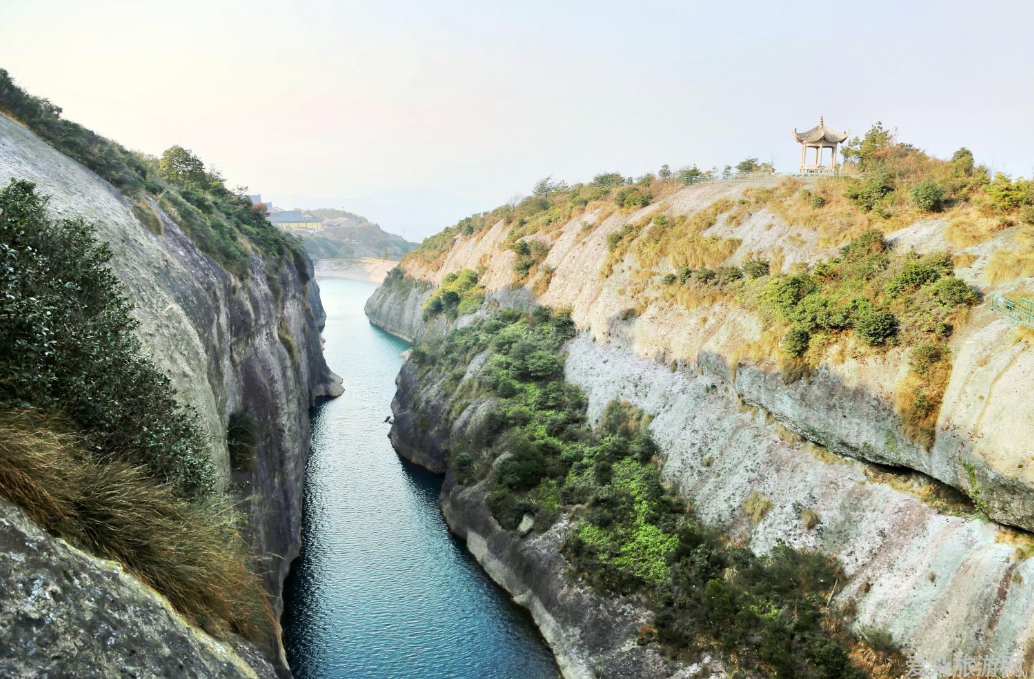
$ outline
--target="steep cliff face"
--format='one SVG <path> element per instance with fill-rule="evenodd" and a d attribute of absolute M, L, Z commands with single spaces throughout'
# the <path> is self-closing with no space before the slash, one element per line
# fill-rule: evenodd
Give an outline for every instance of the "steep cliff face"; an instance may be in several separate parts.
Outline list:
<path fill-rule="evenodd" d="M 529 611 L 550 646 L 565 679 L 591 679 L 596 676 L 617 679 L 664 679 L 689 666 L 665 658 L 656 647 L 637 644 L 639 628 L 650 621 L 650 612 L 633 597 L 612 598 L 598 594 L 571 575 L 571 565 L 561 553 L 562 544 L 570 532 L 571 523 L 563 518 L 544 532 L 503 529 L 493 517 L 484 481 L 471 485 L 461 485 L 447 465 L 446 447 L 461 445 L 483 425 L 484 417 L 496 407 L 492 398 L 478 398 L 469 404 L 461 403 L 466 381 L 477 381 L 486 362 L 475 359 L 457 386 L 445 372 L 419 371 L 412 361 L 407 361 L 397 379 L 398 390 L 392 405 L 394 420 L 390 436 L 394 448 L 404 458 L 446 476 L 440 501 L 447 523 L 493 580 Z M 718 676 L 723 676 L 720 661 L 708 657 L 698 659 L 696 671 L 705 663 Z"/>
<path fill-rule="evenodd" d="M 440 317 L 425 325 L 420 307 L 447 274 L 475 268 L 487 290 L 485 308 L 504 306 L 525 309 L 536 303 L 571 308 L 581 334 L 567 347 L 566 378 L 586 390 L 594 418 L 613 399 L 630 401 L 654 416 L 650 429 L 663 449 L 665 478 L 686 497 L 701 517 L 765 554 L 779 541 L 836 555 L 850 578 L 839 585 L 833 599 L 855 613 L 856 626 L 883 626 L 908 648 L 927 654 L 1034 654 L 1034 587 L 1030 586 L 1029 529 L 1034 529 L 1032 468 L 1022 434 L 1033 425 L 1022 387 L 1034 378 L 1034 359 L 1010 326 L 984 303 L 977 305 L 949 340 L 953 363 L 931 446 L 923 446 L 907 434 L 894 397 L 910 369 L 907 351 L 896 348 L 875 352 L 831 345 L 816 367 L 797 379 L 759 349 L 768 340 L 763 319 L 734 300 L 719 297 L 693 305 L 676 304 L 664 293 L 661 277 L 673 267 L 644 270 L 633 253 L 615 258 L 613 244 L 623 227 L 658 215 L 690 217 L 723 199 L 742 205 L 749 183 L 719 182 L 682 189 L 662 202 L 631 213 L 585 213 L 549 231 L 524 237 L 550 245 L 536 275 L 519 285 L 513 269 L 517 255 L 506 239 L 511 227 L 503 222 L 469 235 L 458 234 L 438 258 L 405 260 L 405 275 L 423 284 L 379 289 L 366 308 L 373 323 L 411 339 L 440 338 L 451 325 Z M 762 207 L 735 221 L 722 214 L 700 235 L 737 240 L 723 263 L 738 265 L 761 252 L 784 269 L 834 256 L 838 250 L 811 227 L 792 224 Z M 951 247 L 944 237 L 947 221 L 927 219 L 887 235 L 897 250 L 923 253 L 949 249 L 957 256 L 956 276 L 989 292 L 1009 292 L 1022 283 L 989 287 L 981 275 L 995 250 L 1008 246 L 1017 233 L 1008 229 L 967 248 Z M 755 526 L 741 509 L 750 493 L 760 493 L 772 501 L 772 509 Z M 400 438 L 407 423 L 408 389 L 400 388 Z M 808 529 L 800 519 L 805 508 L 822 518 L 817 528 Z M 963 492 L 973 503 L 959 502 L 933 479 Z"/>
<path fill-rule="evenodd" d="M 204 254 L 157 204 L 148 205 L 160 221 L 161 229 L 150 229 L 137 218 L 133 204 L 95 174 L 56 151 L 19 124 L 0 115 L 0 183 L 15 178 L 30 180 L 51 197 L 50 208 L 55 218 L 81 216 L 96 225 L 98 238 L 113 248 L 112 267 L 125 286 L 141 324 L 139 332 L 156 365 L 170 376 L 182 401 L 196 409 L 210 442 L 223 486 L 235 493 L 249 517 L 250 543 L 265 565 L 262 570 L 278 617 L 281 610 L 280 589 L 290 563 L 298 551 L 303 474 L 308 452 L 309 408 L 319 396 L 340 394 L 339 381 L 327 368 L 322 356 L 320 332 L 325 319 L 311 268 L 300 271 L 278 266 L 279 280 L 267 279 L 265 262 L 256 254 L 251 258 L 249 275 L 243 279 L 233 276 Z M 226 443 L 227 420 L 234 411 L 244 411 L 261 424 L 255 462 L 246 472 L 232 470 Z M 80 559 L 81 570 L 88 571 L 92 565 Z M 280 671 L 286 672 L 286 664 L 280 661 Z"/>

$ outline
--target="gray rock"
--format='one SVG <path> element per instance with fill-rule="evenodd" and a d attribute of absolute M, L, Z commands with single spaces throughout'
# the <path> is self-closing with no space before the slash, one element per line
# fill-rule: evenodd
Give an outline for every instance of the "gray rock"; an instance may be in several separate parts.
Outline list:
<path fill-rule="evenodd" d="M 25 678 L 44 677 L 89 677 L 262 678 L 278 676 L 272 664 L 253 646 L 244 641 L 218 642 L 189 624 L 161 596 L 121 569 L 119 564 L 93 557 L 44 532 L 16 506 L 0 501 L 0 676 Z"/>

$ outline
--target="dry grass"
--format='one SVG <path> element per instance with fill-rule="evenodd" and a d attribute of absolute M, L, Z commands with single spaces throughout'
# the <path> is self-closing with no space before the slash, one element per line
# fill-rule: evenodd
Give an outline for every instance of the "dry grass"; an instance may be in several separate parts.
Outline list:
<path fill-rule="evenodd" d="M 941 360 L 931 366 L 925 375 L 920 375 L 912 371 L 897 385 L 895 396 L 896 410 L 901 418 L 901 429 L 903 434 L 912 441 L 928 450 L 933 444 L 944 392 L 948 384 L 952 370 L 950 358 L 946 354 Z"/>
<path fill-rule="evenodd" d="M 764 518 L 772 507 L 772 501 L 765 496 L 757 492 L 751 492 L 742 505 L 744 510 L 754 525 L 759 524 Z"/>
<path fill-rule="evenodd" d="M 968 204 L 951 211 L 947 216 L 949 224 L 944 233 L 945 238 L 956 247 L 967 247 L 984 242 L 992 237 L 996 232 L 1001 231 L 1005 224 L 999 220 L 990 218 L 982 214 L 973 206 Z"/>
<path fill-rule="evenodd" d="M 556 270 L 553 266 L 544 265 L 540 267 L 537 266 L 538 271 L 531 289 L 534 296 L 539 297 L 546 293 L 548 289 Z"/>
<path fill-rule="evenodd" d="M 705 208 L 697 211 L 686 218 L 671 219 L 667 225 L 654 223 L 643 237 L 639 238 L 632 248 L 642 269 L 652 271 L 666 258 L 673 267 L 688 266 L 692 268 L 706 267 L 715 268 L 735 252 L 741 241 L 734 239 L 706 238 L 700 234 L 715 224 L 720 216 L 734 207 L 730 199 L 721 199 Z"/>
<path fill-rule="evenodd" d="M 971 253 L 967 253 L 963 252 L 955 255 L 952 258 L 953 267 L 956 269 L 966 268 L 970 266 L 979 259 L 977 256 Z"/>
<path fill-rule="evenodd" d="M 99 462 L 84 452 L 77 438 L 54 420 L 29 411 L 0 412 L 0 496 L 23 508 L 42 528 L 95 555 L 120 562 L 130 572 L 166 597 L 178 611 L 213 635 L 224 635 L 230 632 L 254 639 L 274 627 L 271 610 L 260 582 L 252 570 L 248 550 L 237 528 L 237 513 L 222 500 L 185 501 L 168 486 L 159 485 L 141 469 L 119 462 Z"/>
<path fill-rule="evenodd" d="M 133 204 L 132 211 L 135 217 L 152 233 L 156 235 L 162 235 L 164 229 L 160 218 L 148 200 L 141 198 L 137 198 Z"/>
<path fill-rule="evenodd" d="M 808 531 L 815 529 L 821 522 L 820 516 L 814 511 L 810 509 L 804 509 L 801 514 L 802 523 Z"/>
<path fill-rule="evenodd" d="M 1000 248 L 993 253 L 984 271 L 984 279 L 991 284 L 1007 283 L 1021 278 L 1034 276 L 1034 228 L 1026 227 L 1014 237 L 1011 246 Z"/>
<path fill-rule="evenodd" d="M 778 216 L 785 222 L 816 232 L 819 236 L 819 244 L 825 246 L 837 246 L 845 244 L 870 228 L 878 228 L 884 231 L 890 231 L 910 223 L 905 219 L 882 221 L 878 225 L 873 217 L 861 211 L 844 196 L 845 182 L 839 179 L 823 179 L 806 187 L 804 182 L 787 177 L 774 188 L 758 189 L 748 192 L 754 210 L 765 207 Z M 820 196 L 825 202 L 821 208 L 812 207 L 813 196 Z"/>

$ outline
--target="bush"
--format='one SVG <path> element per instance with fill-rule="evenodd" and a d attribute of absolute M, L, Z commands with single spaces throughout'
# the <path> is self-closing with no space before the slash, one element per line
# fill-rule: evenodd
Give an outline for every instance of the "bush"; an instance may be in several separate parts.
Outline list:
<path fill-rule="evenodd" d="M 691 268 L 687 266 L 684 266 L 679 269 L 678 275 L 678 279 L 679 283 L 684 285 L 690 278 L 692 276 L 693 272 Z"/>
<path fill-rule="evenodd" d="M 934 211 L 938 211 L 942 208 L 944 197 L 944 189 L 933 180 L 925 180 L 918 183 L 912 187 L 909 193 L 909 202 L 914 206 L 921 210 L 930 212 Z"/>
<path fill-rule="evenodd" d="M 854 329 L 867 343 L 873 346 L 883 345 L 897 334 L 899 325 L 898 320 L 893 313 L 883 310 L 874 309 L 861 312 L 854 322 Z"/>
<path fill-rule="evenodd" d="M 836 330 L 848 328 L 851 322 L 851 308 L 835 301 L 822 294 L 813 293 L 804 297 L 793 310 L 790 315 L 791 320 L 795 321 L 802 327 L 809 329 L 818 327 L 823 329 Z"/>
<path fill-rule="evenodd" d="M 713 270 L 705 267 L 701 267 L 694 272 L 694 277 L 698 282 L 705 283 L 711 283 L 716 279 L 717 275 Z"/>
<path fill-rule="evenodd" d="M 924 377 L 933 365 L 941 361 L 944 356 L 944 352 L 940 346 L 928 343 L 924 343 L 913 348 L 910 353 L 910 368 L 916 373 Z"/>
<path fill-rule="evenodd" d="M 664 275 L 661 282 L 665 285 L 672 285 L 678 280 L 678 276 L 674 273 L 669 273 Z"/>
<path fill-rule="evenodd" d="M 877 172 L 864 181 L 854 180 L 845 192 L 845 196 L 864 212 L 878 212 L 882 202 L 893 190 L 888 175 L 883 172 Z"/>
<path fill-rule="evenodd" d="M 904 291 L 917 289 L 951 272 L 951 263 L 945 256 L 911 261 L 905 264 L 901 271 L 890 280 L 886 288 L 888 295 L 897 296 Z"/>
<path fill-rule="evenodd" d="M 792 357 L 801 357 L 807 350 L 810 343 L 810 333 L 808 329 L 798 325 L 789 327 L 785 335 L 783 341 L 783 347 L 785 352 Z"/>
<path fill-rule="evenodd" d="M 134 332 L 138 325 L 121 284 L 107 266 L 112 254 L 106 245 L 97 243 L 93 228 L 80 219 L 51 222 L 46 213 L 47 199 L 37 194 L 32 183 L 14 180 L 0 194 L 0 297 L 5 301 L 0 311 L 0 338 L 5 350 L 0 366 L 0 401 L 28 403 L 44 412 L 62 412 L 86 435 L 89 449 L 146 469 L 159 480 L 171 483 L 186 496 L 204 496 L 214 491 L 216 473 L 194 411 L 177 403 L 170 380 L 153 366 Z"/>
<path fill-rule="evenodd" d="M 826 203 L 826 199 L 819 195 L 813 195 L 810 202 L 813 209 L 821 209 Z"/>
<path fill-rule="evenodd" d="M 794 310 L 799 302 L 818 288 L 812 277 L 806 274 L 795 274 L 773 279 L 767 282 L 762 292 L 762 300 L 780 314 L 788 319 L 792 317 Z"/>
<path fill-rule="evenodd" d="M 752 279 L 763 277 L 769 275 L 770 266 L 768 261 L 752 258 L 744 262 L 742 269 L 744 274 Z"/>
<path fill-rule="evenodd" d="M 743 272 L 738 267 L 732 266 L 722 266 L 718 272 L 718 276 L 722 283 L 731 282 L 743 278 Z"/>
<path fill-rule="evenodd" d="M 438 289 L 433 292 L 424 303 L 422 310 L 424 320 L 427 321 L 439 314 L 445 314 L 450 320 L 454 320 L 460 315 L 472 313 L 478 309 L 484 300 L 484 286 L 478 284 L 479 275 L 474 270 L 465 269 L 459 273 L 450 273 L 443 277 L 442 282 Z"/>
<path fill-rule="evenodd" d="M 952 307 L 967 305 L 971 305 L 977 302 L 979 297 L 977 291 L 955 276 L 946 276 L 937 281 L 933 287 L 933 292 L 936 298 L 945 306 Z"/>

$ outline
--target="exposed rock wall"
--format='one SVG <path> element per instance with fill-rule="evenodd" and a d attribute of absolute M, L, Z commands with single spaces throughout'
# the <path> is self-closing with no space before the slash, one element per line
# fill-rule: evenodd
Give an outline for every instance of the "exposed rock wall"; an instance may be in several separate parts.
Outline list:
<path fill-rule="evenodd" d="M 623 225 L 662 210 L 670 215 L 691 214 L 721 198 L 738 199 L 744 184 L 720 183 L 689 188 L 633 214 L 578 217 L 549 236 L 551 248 L 542 266 L 553 269 L 544 293 L 533 300 L 529 287 L 514 287 L 513 251 L 505 247 L 507 224 L 458 238 L 442 261 L 432 265 L 410 258 L 403 266 L 408 277 L 436 286 L 447 273 L 480 268 L 487 291 L 486 309 L 502 306 L 524 309 L 535 303 L 571 308 L 581 334 L 570 346 L 565 377 L 586 389 L 594 416 L 612 399 L 629 400 L 655 416 L 651 426 L 665 457 L 664 477 L 689 499 L 703 520 L 723 528 L 763 554 L 780 540 L 833 554 L 843 562 L 850 579 L 837 587 L 836 600 L 857 610 L 857 624 L 883 626 L 908 648 L 927 654 L 1020 654 L 1034 663 L 1034 585 L 1031 580 L 1030 536 L 1005 525 L 1034 529 L 1034 467 L 1024 433 L 1034 429 L 1024 387 L 1034 381 L 1034 355 L 1015 339 L 1010 326 L 981 303 L 950 340 L 954 369 L 944 397 L 933 446 L 928 451 L 905 437 L 894 405 L 895 389 L 909 369 L 907 353 L 899 348 L 876 354 L 849 346 L 832 349 L 818 369 L 801 380 L 786 380 L 772 359 L 751 359 L 750 345 L 764 337 L 762 319 L 729 300 L 688 309 L 670 304 L 661 297 L 657 278 L 643 275 L 633 254 L 617 264 L 609 278 L 600 274 L 609 253 L 607 237 Z M 737 227 L 720 220 L 704 234 L 741 239 L 729 263 L 778 248 L 785 266 L 831 256 L 837 251 L 813 233 L 760 209 Z M 440 338 L 451 326 L 441 320 L 424 327 L 419 310 L 428 288 L 415 301 L 384 288 L 366 306 L 372 322 L 412 339 Z M 889 235 L 898 247 L 923 252 L 946 248 L 944 220 L 928 220 Z M 1014 234 L 1005 231 L 993 241 L 961 250 L 976 258 L 957 275 L 976 285 L 993 248 L 1007 244 Z M 914 470 L 965 492 L 998 523 L 989 522 L 969 505 L 946 501 L 931 483 L 899 471 Z M 746 518 L 741 505 L 752 491 L 772 499 L 773 509 L 756 527 Z M 800 515 L 807 508 L 821 516 L 819 528 L 806 530 Z"/>
<path fill-rule="evenodd" d="M 111 246 L 114 254 L 111 265 L 136 308 L 140 334 L 156 365 L 171 377 L 181 401 L 195 408 L 212 446 L 213 456 L 224 486 L 236 493 L 250 518 L 250 540 L 255 552 L 264 558 L 266 587 L 273 597 L 276 616 L 282 611 L 281 584 L 300 545 L 300 522 L 303 477 L 309 446 L 309 408 L 319 396 L 340 394 L 339 380 L 328 370 L 323 358 L 320 334 L 325 318 L 315 281 L 302 282 L 314 272 L 296 272 L 292 266 L 269 268 L 279 270 L 279 301 L 267 279 L 265 261 L 253 254 L 247 279 L 233 277 L 197 247 L 157 204 L 150 205 L 162 222 L 161 234 L 150 231 L 134 214 L 134 206 L 114 188 L 83 167 L 47 145 L 23 127 L 0 114 L 0 183 L 15 177 L 35 182 L 40 192 L 50 196 L 50 210 L 56 218 L 81 216 L 96 225 L 98 238 Z M 252 469 L 240 473 L 231 470 L 226 443 L 226 423 L 231 412 L 244 409 L 261 425 L 256 461 Z M 280 671 L 286 674 L 286 663 L 280 662 Z"/>

